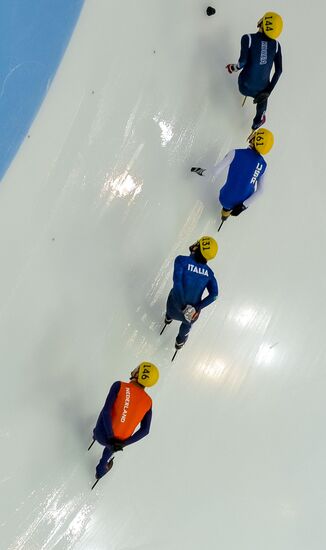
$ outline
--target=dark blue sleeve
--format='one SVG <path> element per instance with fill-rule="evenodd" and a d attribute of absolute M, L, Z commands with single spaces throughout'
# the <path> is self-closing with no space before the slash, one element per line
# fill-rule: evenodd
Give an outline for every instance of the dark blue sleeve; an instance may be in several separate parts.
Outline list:
<path fill-rule="evenodd" d="M 177 256 L 174 263 L 173 284 L 174 284 L 173 288 L 173 292 L 178 304 L 181 309 L 186 306 L 185 302 L 183 284 L 184 262 L 182 256 Z"/>
<path fill-rule="evenodd" d="M 240 56 L 237 65 L 239 69 L 242 69 L 246 64 L 248 60 L 249 46 L 249 38 L 248 33 L 247 35 L 243 35 L 241 39 L 241 47 Z"/>
<path fill-rule="evenodd" d="M 282 58 L 281 47 L 279 43 L 278 45 L 278 49 L 275 55 L 274 60 L 274 73 L 271 81 L 269 85 L 267 86 L 266 91 L 267 92 L 271 93 L 272 92 L 280 77 L 282 73 Z"/>
<path fill-rule="evenodd" d="M 126 446 L 134 443 L 138 441 L 147 435 L 149 434 L 152 417 L 152 409 L 150 409 L 145 415 L 142 420 L 140 426 L 140 428 L 131 436 L 130 437 L 123 441 L 123 445 Z"/>
<path fill-rule="evenodd" d="M 208 283 L 206 288 L 207 288 L 209 294 L 199 304 L 197 309 L 202 309 L 206 307 L 212 303 L 214 301 L 215 301 L 218 295 L 218 287 L 216 279 L 213 274 L 211 276 Z"/>
<path fill-rule="evenodd" d="M 114 437 L 111 420 L 111 411 L 114 403 L 116 399 L 121 386 L 121 382 L 117 381 L 111 387 L 103 408 L 102 411 L 102 418 L 105 429 L 106 434 L 109 439 Z"/>

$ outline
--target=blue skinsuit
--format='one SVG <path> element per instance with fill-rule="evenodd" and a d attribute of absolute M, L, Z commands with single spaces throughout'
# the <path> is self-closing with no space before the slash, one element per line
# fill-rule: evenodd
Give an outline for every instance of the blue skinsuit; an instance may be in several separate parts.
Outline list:
<path fill-rule="evenodd" d="M 107 473 L 106 469 L 106 465 L 115 451 L 111 441 L 114 437 L 109 411 L 111 411 L 120 389 L 121 384 L 118 380 L 111 387 L 103 408 L 99 416 L 95 427 L 93 431 L 93 438 L 101 444 L 105 446 L 101 459 L 96 468 L 96 473 L 98 477 L 102 477 Z M 152 410 L 150 409 L 145 415 L 141 422 L 139 429 L 134 434 L 123 441 L 123 447 L 127 446 L 136 442 L 149 434 L 152 416 Z"/>
<path fill-rule="evenodd" d="M 179 344 L 183 343 L 187 340 L 192 324 L 185 319 L 183 313 L 184 308 L 188 305 L 192 305 L 198 311 L 212 303 L 218 297 L 218 286 L 213 271 L 209 268 L 207 264 L 200 263 L 195 261 L 194 256 L 177 256 L 174 263 L 173 283 L 173 287 L 169 294 L 167 302 L 166 311 L 168 317 L 182 322 L 176 340 Z M 206 288 L 209 294 L 203 299 L 201 298 Z"/>
<path fill-rule="evenodd" d="M 256 190 L 259 179 L 265 171 L 267 165 L 262 155 L 250 148 L 245 149 L 236 149 L 234 158 L 230 165 L 226 181 L 224 185 L 220 190 L 219 199 L 224 209 L 231 210 L 236 206 L 242 203 L 250 197 Z"/>
<path fill-rule="evenodd" d="M 238 79 L 239 90 L 241 94 L 251 97 L 255 97 L 259 92 L 266 92 L 271 93 L 277 83 L 282 72 L 282 56 L 281 47 L 278 41 L 268 38 L 262 31 L 257 33 L 244 35 L 241 39 L 241 48 L 240 57 L 237 65 L 239 69 L 242 69 Z M 257 105 L 257 113 L 254 122 L 259 122 L 267 107 L 267 99 Z M 272 78 L 270 82 L 270 74 L 274 65 L 275 70 Z"/>

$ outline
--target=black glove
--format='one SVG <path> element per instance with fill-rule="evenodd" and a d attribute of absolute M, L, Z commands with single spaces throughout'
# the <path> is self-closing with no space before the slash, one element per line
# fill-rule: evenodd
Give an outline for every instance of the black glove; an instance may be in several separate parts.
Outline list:
<path fill-rule="evenodd" d="M 123 451 L 123 446 L 124 446 L 122 441 L 118 439 L 111 439 L 110 441 L 110 445 L 114 448 L 114 452 Z"/>
<path fill-rule="evenodd" d="M 247 207 L 242 203 L 241 203 L 237 205 L 232 209 L 231 215 L 233 216 L 237 216 L 243 212 L 243 211 L 247 209 Z"/>
<path fill-rule="evenodd" d="M 239 71 L 239 68 L 237 64 L 228 64 L 225 68 L 227 69 L 229 74 L 233 74 L 231 73 L 235 72 Z"/>
<path fill-rule="evenodd" d="M 206 169 L 204 169 L 197 167 L 192 167 L 191 170 L 191 172 L 194 172 L 201 176 L 203 176 L 203 174 Z"/>
<path fill-rule="evenodd" d="M 264 101 L 269 97 L 270 93 L 268 92 L 259 92 L 255 97 L 253 101 L 254 104 L 258 104 Z"/>

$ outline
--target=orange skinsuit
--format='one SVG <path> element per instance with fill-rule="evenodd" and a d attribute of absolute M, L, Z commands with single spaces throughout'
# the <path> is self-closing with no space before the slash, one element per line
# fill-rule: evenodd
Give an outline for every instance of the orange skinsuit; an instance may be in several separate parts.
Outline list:
<path fill-rule="evenodd" d="M 123 447 L 138 441 L 149 433 L 152 416 L 152 401 L 150 396 L 142 389 L 131 383 L 121 382 L 115 382 L 112 386 L 108 395 L 104 406 L 100 414 L 93 432 L 93 436 L 96 441 L 105 446 L 102 457 L 96 469 L 97 476 L 102 477 L 106 472 L 106 465 L 114 451 L 113 443 L 115 439 L 123 442 Z M 135 430 L 140 423 L 139 429 L 134 433 Z"/>
<path fill-rule="evenodd" d="M 106 414 L 111 415 L 111 423 L 114 436 L 119 439 L 124 440 L 130 437 L 147 412 L 152 408 L 152 401 L 149 395 L 143 390 L 130 383 L 120 382 L 120 389 L 111 411 Z"/>

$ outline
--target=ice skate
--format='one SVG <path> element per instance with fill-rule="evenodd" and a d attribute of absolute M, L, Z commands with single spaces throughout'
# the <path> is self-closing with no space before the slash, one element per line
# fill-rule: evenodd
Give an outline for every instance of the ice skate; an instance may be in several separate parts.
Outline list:
<path fill-rule="evenodd" d="M 114 458 L 113 456 L 105 466 L 105 473 L 104 475 L 110 471 L 112 469 L 113 465 Z M 95 476 L 96 480 L 91 488 L 92 491 L 98 482 L 103 476 L 99 476 L 96 472 Z"/>
<path fill-rule="evenodd" d="M 255 123 L 253 122 L 252 126 L 252 130 L 253 132 L 262 126 L 266 121 L 266 115 L 264 114 L 261 118 L 260 122 L 259 123 Z M 249 141 L 249 138 L 248 139 Z"/>
<path fill-rule="evenodd" d="M 179 343 L 176 339 L 175 344 L 175 351 L 171 360 L 171 362 L 174 361 L 174 360 L 176 356 L 178 351 L 184 346 L 185 342 L 186 341 Z"/>
<path fill-rule="evenodd" d="M 164 321 L 164 325 L 160 333 L 160 335 L 162 335 L 167 325 L 171 324 L 173 319 L 168 317 L 166 313 L 165 316 Z"/>

